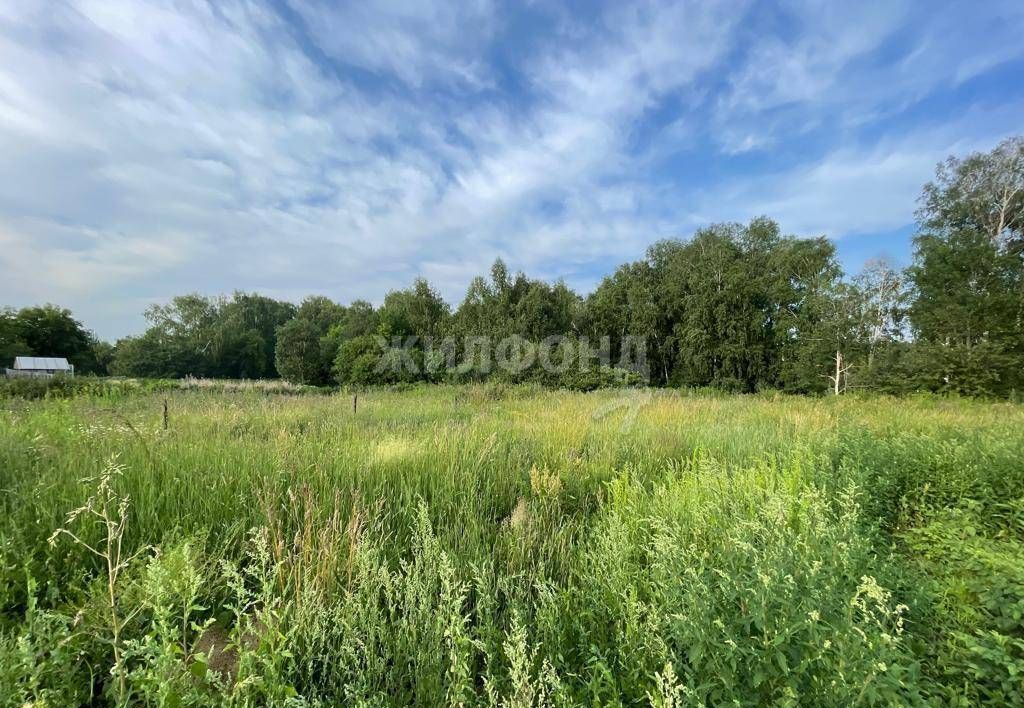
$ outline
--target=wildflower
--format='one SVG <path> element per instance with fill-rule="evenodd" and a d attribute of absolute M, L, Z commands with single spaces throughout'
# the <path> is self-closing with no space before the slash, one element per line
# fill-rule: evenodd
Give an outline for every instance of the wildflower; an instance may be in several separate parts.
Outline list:
<path fill-rule="evenodd" d="M 562 485 L 561 480 L 556 472 L 551 472 L 547 468 L 539 469 L 535 466 L 530 469 L 529 474 L 532 492 L 539 497 L 554 497 L 558 496 Z"/>

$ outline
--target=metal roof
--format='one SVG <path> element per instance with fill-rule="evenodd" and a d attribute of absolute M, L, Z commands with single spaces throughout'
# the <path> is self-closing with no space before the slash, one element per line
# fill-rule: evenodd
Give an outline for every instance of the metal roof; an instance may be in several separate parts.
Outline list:
<path fill-rule="evenodd" d="M 14 369 L 19 370 L 70 370 L 71 368 L 66 358 L 60 357 L 30 357 L 20 356 L 15 358 Z"/>

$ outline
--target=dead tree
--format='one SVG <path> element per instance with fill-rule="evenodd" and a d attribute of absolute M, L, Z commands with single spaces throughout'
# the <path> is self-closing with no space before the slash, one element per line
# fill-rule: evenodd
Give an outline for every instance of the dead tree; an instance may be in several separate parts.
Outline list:
<path fill-rule="evenodd" d="M 838 395 L 842 392 L 846 391 L 847 387 L 848 373 L 852 366 L 851 364 L 845 363 L 841 350 L 837 349 L 835 356 L 835 369 L 834 374 L 824 376 L 831 382 L 834 394 Z"/>

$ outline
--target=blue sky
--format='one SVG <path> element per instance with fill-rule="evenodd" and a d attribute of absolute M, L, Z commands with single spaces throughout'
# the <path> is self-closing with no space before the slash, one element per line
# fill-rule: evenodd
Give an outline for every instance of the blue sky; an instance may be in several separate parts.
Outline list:
<path fill-rule="evenodd" d="M 380 301 L 386 292 L 425 275 L 453 305 L 497 256 L 535 277 L 560 278 L 586 293 L 619 263 L 639 258 L 656 239 L 687 236 L 705 224 L 769 215 L 789 234 L 831 236 L 848 271 L 877 256 L 908 263 L 916 197 L 939 159 L 991 146 L 1024 128 L 1024 2 L 794 2 L 498 3 L 490 0 L 356 3 L 303 0 L 133 1 L 0 0 L 0 303 L 15 306 L 50 301 L 69 307 L 103 338 L 140 332 L 144 307 L 187 291 L 218 294 L 241 288 L 296 301 L 309 294 Z"/>

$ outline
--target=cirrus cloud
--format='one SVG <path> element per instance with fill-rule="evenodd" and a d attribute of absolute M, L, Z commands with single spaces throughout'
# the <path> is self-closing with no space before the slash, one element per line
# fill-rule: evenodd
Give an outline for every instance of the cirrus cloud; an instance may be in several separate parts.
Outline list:
<path fill-rule="evenodd" d="M 317 291 L 345 301 L 361 296 L 375 300 L 419 274 L 428 276 L 450 300 L 458 301 L 469 279 L 500 255 L 513 267 L 588 289 L 614 263 L 638 257 L 654 239 L 686 234 L 706 222 L 768 213 L 788 231 L 829 234 L 842 244 L 912 224 L 915 195 L 937 161 L 951 152 L 986 147 L 1019 126 L 1024 90 L 1012 79 L 1024 60 L 1018 37 L 1024 21 L 1017 3 L 962 8 L 905 2 L 863 8 L 796 0 L 772 8 L 753 3 L 644 2 L 580 7 L 508 5 L 488 0 L 371 4 L 257 0 L 65 0 L 55 2 L 0 0 L 0 303 L 19 305 L 46 300 L 69 305 L 102 336 L 111 338 L 139 330 L 143 306 L 191 290 L 214 293 L 246 288 L 293 300 Z"/>

